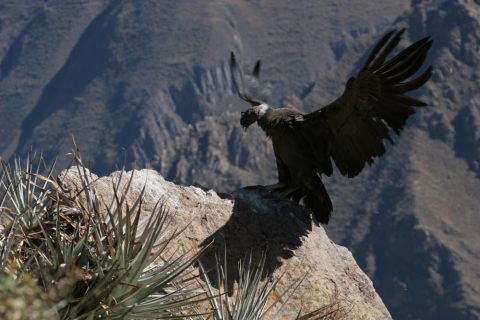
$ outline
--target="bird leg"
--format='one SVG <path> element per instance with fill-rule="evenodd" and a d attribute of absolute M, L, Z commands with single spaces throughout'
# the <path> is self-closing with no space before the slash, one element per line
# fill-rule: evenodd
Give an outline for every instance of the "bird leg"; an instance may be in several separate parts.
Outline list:
<path fill-rule="evenodd" d="M 248 190 L 257 190 L 265 188 L 264 186 L 260 185 L 251 185 L 253 186 L 249 186 L 243 187 L 243 189 Z"/>
<path fill-rule="evenodd" d="M 277 192 L 284 189 L 285 188 L 287 188 L 287 185 L 282 183 L 275 183 L 277 184 L 269 185 L 264 186 L 267 191 L 272 192 Z"/>
<path fill-rule="evenodd" d="M 285 190 L 275 192 L 275 193 L 278 197 L 285 198 L 289 198 L 291 197 L 293 193 L 297 191 L 297 188 L 292 187 L 288 187 L 284 189 Z"/>
<path fill-rule="evenodd" d="M 297 188 L 288 185 L 283 183 L 276 183 L 278 184 L 269 185 L 264 187 L 271 193 L 272 193 L 281 198 L 289 198 L 296 190 L 297 192 Z"/>
<path fill-rule="evenodd" d="M 280 183 L 275 183 L 277 184 L 263 186 L 261 185 L 257 185 L 244 187 L 244 189 L 249 190 L 265 190 L 270 193 L 274 194 L 276 197 L 283 198 L 290 198 L 294 192 L 298 191 L 298 188 L 293 187 L 286 185 L 288 184 Z"/>

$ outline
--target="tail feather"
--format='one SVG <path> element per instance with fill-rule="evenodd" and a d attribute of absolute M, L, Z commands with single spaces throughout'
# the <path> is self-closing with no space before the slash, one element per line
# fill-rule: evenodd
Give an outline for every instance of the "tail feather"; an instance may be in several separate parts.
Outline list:
<path fill-rule="evenodd" d="M 318 178 L 318 183 L 316 183 L 316 190 L 307 190 L 305 193 L 304 204 L 306 208 L 310 209 L 313 213 L 313 217 L 315 221 L 324 224 L 328 224 L 333 208 L 333 205 L 329 196 L 324 186 L 319 177 Z"/>

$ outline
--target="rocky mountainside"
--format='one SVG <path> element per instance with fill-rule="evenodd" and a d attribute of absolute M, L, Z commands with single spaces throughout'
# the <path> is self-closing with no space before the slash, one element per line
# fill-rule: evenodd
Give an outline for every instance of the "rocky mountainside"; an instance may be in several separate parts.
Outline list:
<path fill-rule="evenodd" d="M 323 228 L 312 224 L 309 212 L 290 201 L 269 196 L 267 191 L 239 189 L 230 195 L 221 197 L 213 190 L 205 191 L 197 187 L 184 187 L 165 180 L 157 171 L 144 169 L 127 172 L 118 171 L 100 178 L 93 174 L 91 187 L 106 204 L 111 203 L 114 197 L 113 185 L 120 179 L 119 190 L 123 190 L 129 183 L 128 199 L 132 200 L 127 204 L 132 206 L 143 192 L 143 208 L 140 222 L 148 220 L 159 200 L 163 201 L 169 213 L 167 230 L 184 230 L 173 244 L 177 252 L 186 252 L 204 247 L 200 260 L 205 270 L 211 270 L 211 282 L 215 279 L 215 256 L 222 256 L 225 251 L 231 288 L 235 288 L 234 283 L 238 284 L 239 262 L 251 253 L 254 261 L 257 265 L 260 258 L 265 252 L 267 276 L 272 282 L 280 278 L 272 299 L 281 299 L 283 291 L 293 288 L 300 281 L 299 285 L 286 308 L 285 319 L 294 319 L 300 310 L 305 314 L 332 303 L 332 311 L 338 309 L 334 319 L 362 319 L 366 320 L 391 319 L 390 315 L 374 288 L 371 281 L 357 265 L 351 253 L 344 247 L 338 246 L 331 241 Z M 84 185 L 79 177 L 79 168 L 75 166 L 62 172 L 60 179 L 64 187 L 76 192 L 82 192 Z"/>
<path fill-rule="evenodd" d="M 60 169 L 68 160 L 62 155 L 72 148 L 72 133 L 96 173 L 104 174 L 125 163 L 129 167 L 154 167 L 170 180 L 187 185 L 195 183 L 229 193 L 241 186 L 275 183 L 276 171 L 270 143 L 256 127 L 243 132 L 238 124 L 240 113 L 247 106 L 233 94 L 227 62 L 229 51 L 234 50 L 243 61 L 252 64 L 258 57 L 263 60 L 262 78 L 271 81 L 274 89 L 270 104 L 292 104 L 302 111 L 312 111 L 340 95 L 346 80 L 378 37 L 392 27 L 408 26 L 406 40 L 411 41 L 430 34 L 435 40 L 430 61 L 435 67 L 434 77 L 419 95 L 432 105 L 415 115 L 402 135 L 382 159 L 353 180 L 335 176 L 325 182 L 336 206 L 327 233 L 337 242 L 348 247 L 374 284 L 395 319 L 475 319 L 480 317 L 480 244 L 478 232 L 480 225 L 480 199 L 476 196 L 480 190 L 480 98 L 478 92 L 480 27 L 480 5 L 474 0 L 350 1 L 211 1 L 207 4 L 188 1 L 161 2 L 155 1 L 66 1 L 32 2 L 7 0 L 0 4 L 0 155 L 6 158 L 33 150 L 43 150 L 50 159 L 59 155 Z"/>

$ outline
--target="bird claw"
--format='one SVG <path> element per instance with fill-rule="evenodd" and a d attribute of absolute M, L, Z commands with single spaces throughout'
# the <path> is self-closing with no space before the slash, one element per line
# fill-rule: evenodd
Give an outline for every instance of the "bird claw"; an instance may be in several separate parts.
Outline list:
<path fill-rule="evenodd" d="M 292 194 L 298 189 L 290 187 L 282 191 L 276 192 L 276 195 L 280 197 L 281 198 L 289 198 L 293 195 Z"/>
<path fill-rule="evenodd" d="M 264 188 L 262 185 L 251 185 L 253 186 L 249 186 L 243 187 L 243 189 L 248 190 L 258 190 Z"/>
<path fill-rule="evenodd" d="M 276 184 L 263 186 L 261 185 L 257 185 L 244 187 L 244 189 L 249 190 L 264 190 L 274 195 L 279 198 L 290 198 L 290 196 L 298 189 L 294 188 L 282 183 L 278 183 Z"/>
<path fill-rule="evenodd" d="M 277 184 L 266 186 L 265 187 L 269 192 L 280 198 L 290 198 L 290 197 L 297 189 L 295 188 L 282 183 L 277 183 Z"/>
<path fill-rule="evenodd" d="M 276 183 L 278 184 L 269 185 L 265 186 L 265 189 L 270 192 L 278 192 L 288 187 L 286 184 L 280 183 Z"/>

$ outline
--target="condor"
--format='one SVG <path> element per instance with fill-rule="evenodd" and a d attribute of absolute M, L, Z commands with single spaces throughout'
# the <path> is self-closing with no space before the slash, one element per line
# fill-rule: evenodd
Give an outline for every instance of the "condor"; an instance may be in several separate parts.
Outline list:
<path fill-rule="evenodd" d="M 312 211 L 314 220 L 321 223 L 328 224 L 333 207 L 329 196 L 321 180 L 322 175 L 331 176 L 334 163 L 341 174 L 350 178 L 357 176 L 367 164 L 371 165 L 376 157 L 382 156 L 385 152 L 384 140 L 388 140 L 393 143 L 390 135 L 392 131 L 398 135 L 404 127 L 407 119 L 414 113 L 417 107 L 423 107 L 427 104 L 407 95 L 411 91 L 419 88 L 427 82 L 433 73 L 430 65 L 420 76 L 415 76 L 424 63 L 432 43 L 431 37 L 426 37 L 412 44 L 392 57 L 389 57 L 400 41 L 405 29 L 389 32 L 376 44 L 357 76 L 349 79 L 342 95 L 330 104 L 313 112 L 305 114 L 290 108 L 274 108 L 252 94 L 246 85 L 245 78 L 232 51 L 230 65 L 233 83 L 240 97 L 252 106 L 242 114 L 240 124 L 246 129 L 255 121 L 272 141 L 278 172 L 278 183 L 267 188 L 273 192 L 303 204 Z M 258 80 L 261 65 L 258 61 L 249 80 Z"/>

